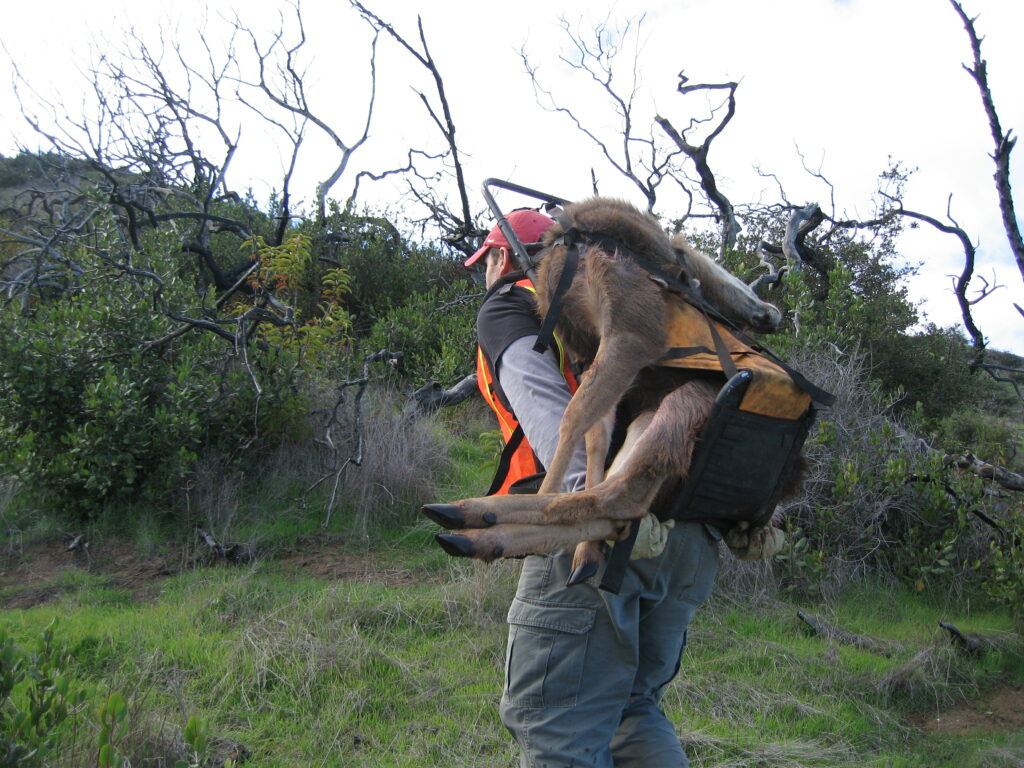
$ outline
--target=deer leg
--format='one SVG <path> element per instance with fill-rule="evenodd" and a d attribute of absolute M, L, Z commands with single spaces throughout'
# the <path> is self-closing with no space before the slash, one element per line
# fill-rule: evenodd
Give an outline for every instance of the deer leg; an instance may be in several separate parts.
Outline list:
<path fill-rule="evenodd" d="M 585 440 L 587 460 L 586 489 L 591 489 L 603 481 L 605 474 L 605 464 L 614 426 L 614 412 L 609 412 L 586 433 Z M 573 568 L 567 584 L 571 585 L 587 579 L 596 574 L 604 560 L 605 543 L 600 541 L 581 541 L 575 548 L 573 559 Z"/>
<path fill-rule="evenodd" d="M 570 525 L 498 525 L 491 528 L 466 530 L 455 533 L 440 533 L 435 536 L 436 541 L 451 556 L 470 557 L 488 562 L 498 558 L 520 557 L 531 554 L 554 552 L 568 547 L 581 540 L 602 540 L 618 538 L 625 525 L 622 521 L 596 519 L 583 521 Z"/>
<path fill-rule="evenodd" d="M 604 480 L 604 457 L 606 457 L 614 424 L 614 413 L 607 416 L 587 433 L 587 489 L 592 489 Z M 571 572 L 566 582 L 566 586 L 572 586 L 593 577 L 599 570 L 604 561 L 607 548 L 605 542 L 591 541 L 583 541 L 576 546 L 573 557 Z M 609 476 L 620 470 L 626 459 L 635 447 L 641 435 L 653 418 L 653 412 L 644 412 L 630 423 L 624 442 L 617 453 L 609 470 Z M 595 452 L 600 451 L 601 461 L 594 461 Z M 603 446 L 596 443 L 600 436 L 604 438 Z M 593 440 L 595 451 L 590 450 Z M 594 434 L 600 428 L 599 436 Z"/>
<path fill-rule="evenodd" d="M 713 406 L 716 388 L 707 382 L 696 380 L 685 383 L 664 398 L 645 429 L 640 430 L 636 443 L 606 480 L 592 490 L 553 497 L 543 512 L 552 522 L 562 524 L 576 520 L 596 517 L 620 520 L 640 518 L 649 506 L 661 482 L 668 477 L 686 477 L 696 439 Z"/>
<path fill-rule="evenodd" d="M 621 451 L 606 480 L 591 489 L 573 493 L 534 495 L 517 495 L 468 499 L 450 504 L 435 504 L 424 507 L 425 514 L 446 527 L 484 529 L 496 526 L 530 527 L 540 525 L 565 527 L 583 521 L 603 520 L 615 523 L 640 518 L 648 508 L 661 483 L 668 478 L 686 476 L 698 434 L 713 406 L 716 388 L 707 382 L 691 380 L 666 396 L 652 416 L 644 416 L 647 426 L 639 417 L 634 427 L 635 443 Z M 596 541 L 613 537 L 586 535 L 562 544 L 568 546 L 581 540 Z M 554 550 L 542 549 L 534 552 L 548 552 Z M 515 531 L 506 534 L 515 538 Z M 523 549 L 517 544 L 512 550 Z"/>
<path fill-rule="evenodd" d="M 579 441 L 598 420 L 612 411 L 635 379 L 640 370 L 657 357 L 657 353 L 649 354 L 649 342 L 645 339 L 629 333 L 603 336 L 593 362 L 565 410 L 560 427 L 558 444 L 539 493 L 554 493 L 560 490 L 573 452 Z"/>
<path fill-rule="evenodd" d="M 607 413 L 586 432 L 585 437 L 586 457 L 586 488 L 590 489 L 602 482 L 605 476 L 605 465 L 613 431 L 615 414 L 613 409 Z"/>

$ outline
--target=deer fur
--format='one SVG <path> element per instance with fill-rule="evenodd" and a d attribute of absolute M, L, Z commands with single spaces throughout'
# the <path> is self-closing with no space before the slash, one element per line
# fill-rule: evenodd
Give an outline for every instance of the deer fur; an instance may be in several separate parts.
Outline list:
<path fill-rule="evenodd" d="M 581 542 L 574 555 L 574 577 L 585 578 L 596 570 L 602 556 L 596 542 L 619 538 L 633 521 L 671 495 L 687 474 L 697 434 L 709 415 L 724 377 L 675 368 L 653 368 L 667 347 L 666 322 L 669 302 L 679 300 L 629 256 L 633 253 L 669 271 L 699 284 L 705 299 L 723 315 L 739 325 L 773 331 L 782 317 L 776 308 L 760 300 L 751 289 L 680 237 L 670 240 L 655 219 L 623 201 L 598 197 L 565 207 L 565 213 L 577 231 L 599 234 L 621 244 L 621 250 L 582 244 L 578 268 L 563 301 L 556 330 L 572 357 L 590 364 L 563 416 L 556 450 L 538 494 L 480 498 L 425 506 L 424 513 L 446 527 L 461 529 L 459 534 L 439 534 L 438 541 L 449 553 L 487 560 L 549 552 Z M 565 262 L 566 246 L 554 242 L 563 232 L 559 224 L 545 234 L 535 285 L 538 315 L 546 316 Z M 625 397 L 634 417 L 625 443 L 606 478 L 604 467 L 616 408 Z M 559 494 L 573 452 L 583 438 L 587 449 L 587 481 L 584 491 Z"/>

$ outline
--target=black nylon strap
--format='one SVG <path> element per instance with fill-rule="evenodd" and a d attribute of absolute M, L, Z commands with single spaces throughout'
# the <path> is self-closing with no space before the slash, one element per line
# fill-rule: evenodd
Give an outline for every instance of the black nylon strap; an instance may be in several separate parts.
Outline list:
<path fill-rule="evenodd" d="M 574 244 L 567 249 L 562 271 L 555 292 L 543 321 L 536 341 L 533 347 L 534 352 L 542 353 L 548 349 L 553 342 L 555 325 L 561 312 L 563 296 L 568 289 L 577 270 L 579 255 L 578 247 Z"/>
<path fill-rule="evenodd" d="M 577 271 L 579 259 L 579 248 L 575 241 L 577 231 L 573 228 L 568 228 L 562 236 L 567 248 L 562 270 L 554 294 L 551 298 L 548 310 L 533 348 L 535 352 L 542 353 L 551 346 L 553 342 L 555 325 L 561 312 L 563 298 L 570 286 Z M 565 217 L 562 215 L 558 218 L 561 224 Z"/>
<path fill-rule="evenodd" d="M 731 357 L 730 353 L 713 322 L 706 312 L 701 307 L 702 312 L 715 346 L 715 351 L 727 380 L 735 376 L 738 371 Z"/>
<path fill-rule="evenodd" d="M 490 496 L 496 494 L 504 483 L 510 471 L 512 457 L 521 444 L 524 437 L 524 432 L 520 424 L 517 426 L 510 436 L 501 453 L 498 466 L 490 487 L 484 496 Z"/>
<path fill-rule="evenodd" d="M 628 537 L 614 544 L 599 586 L 601 590 L 614 594 L 619 593 L 637 537 L 641 521 L 637 520 L 631 523 L 631 529 Z"/>

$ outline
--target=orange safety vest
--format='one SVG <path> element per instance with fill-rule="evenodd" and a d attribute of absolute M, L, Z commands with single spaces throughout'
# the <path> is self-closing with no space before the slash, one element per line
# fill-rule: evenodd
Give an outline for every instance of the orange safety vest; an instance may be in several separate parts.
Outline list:
<path fill-rule="evenodd" d="M 477 351 L 477 385 L 484 399 L 496 414 L 505 447 L 494 482 L 488 495 L 507 495 L 511 485 L 519 480 L 539 473 L 542 469 L 514 414 L 501 401 L 496 392 L 496 384 L 491 362 L 485 356 L 479 345 Z M 560 369 L 571 394 L 575 392 L 578 385 L 560 341 L 555 336 L 555 345 Z M 513 284 L 534 293 L 535 289 L 529 279 L 522 279 Z"/>

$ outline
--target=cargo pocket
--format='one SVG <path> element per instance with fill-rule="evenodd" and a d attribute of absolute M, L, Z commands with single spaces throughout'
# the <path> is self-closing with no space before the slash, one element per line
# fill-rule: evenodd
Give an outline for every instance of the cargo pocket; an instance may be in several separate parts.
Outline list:
<path fill-rule="evenodd" d="M 517 598 L 513 602 L 508 614 L 510 628 L 506 668 L 506 697 L 512 705 L 527 708 L 570 707 L 576 704 L 584 667 L 587 647 L 587 635 L 595 620 L 596 609 L 584 607 L 540 605 L 526 602 Z"/>

